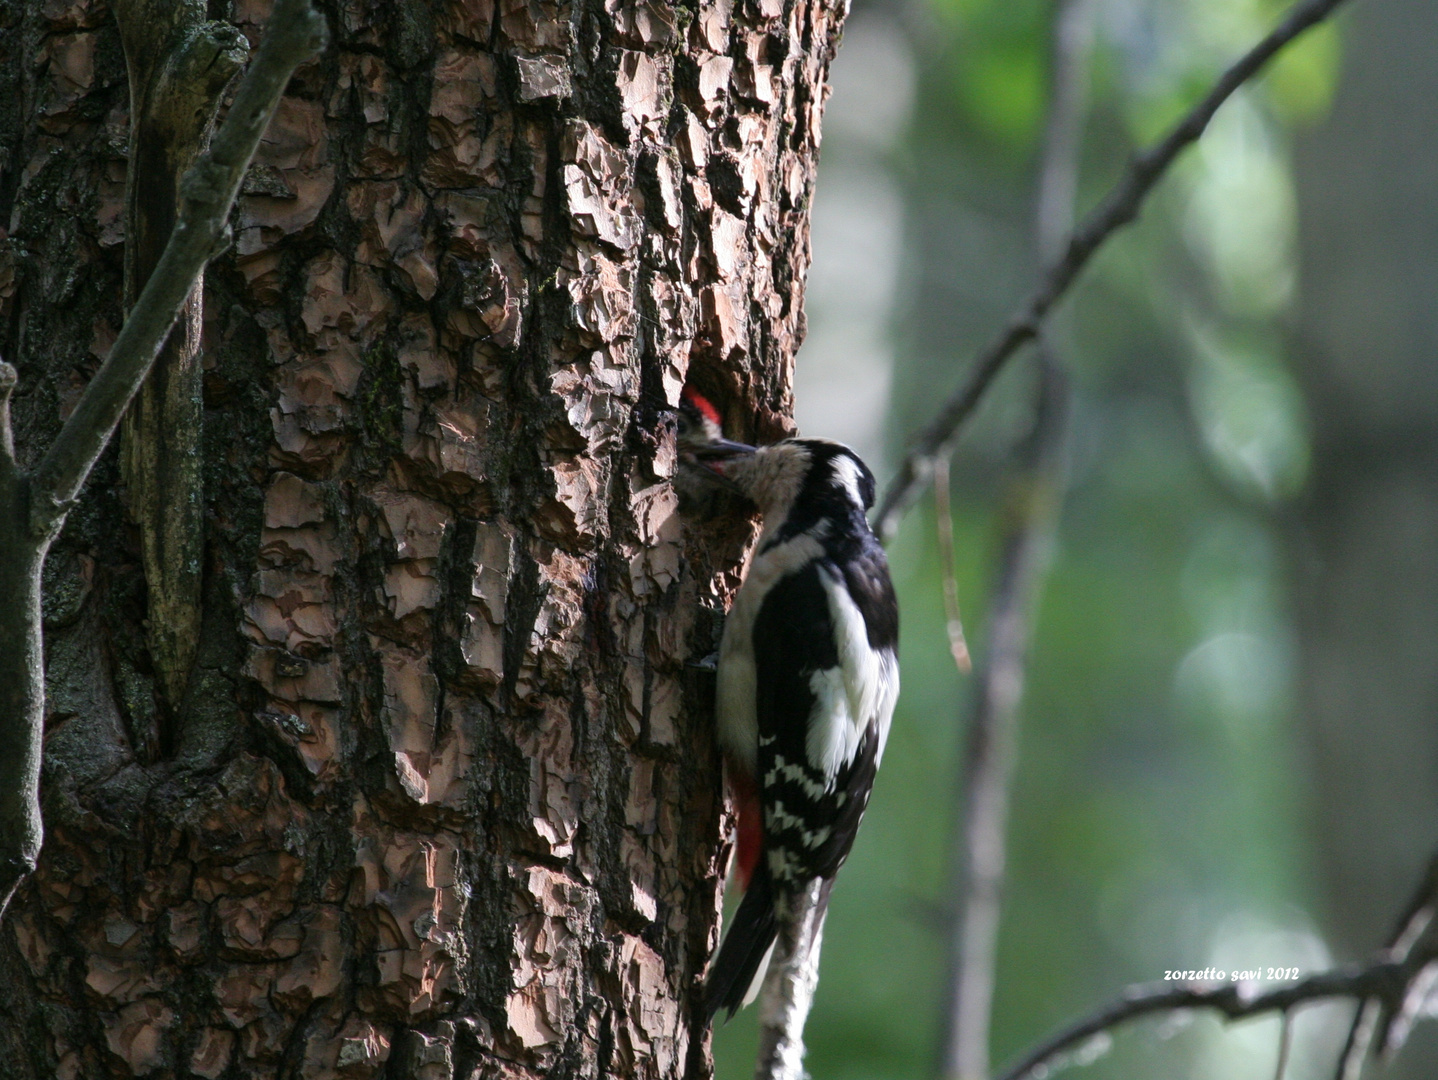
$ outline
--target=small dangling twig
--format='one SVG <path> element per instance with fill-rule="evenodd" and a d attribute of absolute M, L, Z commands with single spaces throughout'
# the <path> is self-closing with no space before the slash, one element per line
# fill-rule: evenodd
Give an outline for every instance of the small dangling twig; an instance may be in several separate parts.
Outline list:
<path fill-rule="evenodd" d="M 933 472 L 934 495 L 940 559 L 943 570 L 943 593 L 945 605 L 946 625 L 950 648 L 956 666 L 961 674 L 967 675 L 972 672 L 972 662 L 963 627 L 959 605 L 950 493 L 949 459 L 941 455 L 935 462 Z"/>
<path fill-rule="evenodd" d="M 1291 1051 L 1293 1014 L 1291 1010 L 1284 1010 L 1281 1015 L 1281 1027 L 1279 1037 L 1278 1055 L 1274 1075 L 1274 1080 L 1283 1080 Z"/>

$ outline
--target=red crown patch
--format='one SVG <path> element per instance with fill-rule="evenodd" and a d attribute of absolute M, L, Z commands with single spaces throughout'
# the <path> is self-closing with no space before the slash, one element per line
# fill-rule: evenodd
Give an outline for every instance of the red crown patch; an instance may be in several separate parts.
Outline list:
<path fill-rule="evenodd" d="M 721 417 L 718 411 L 709 400 L 687 385 L 682 391 L 681 399 L 696 409 L 709 421 L 717 425 L 722 423 Z"/>

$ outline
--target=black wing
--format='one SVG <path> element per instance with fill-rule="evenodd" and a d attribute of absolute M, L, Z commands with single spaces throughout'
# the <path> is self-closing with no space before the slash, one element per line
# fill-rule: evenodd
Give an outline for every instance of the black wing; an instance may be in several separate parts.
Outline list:
<path fill-rule="evenodd" d="M 832 878 L 848 855 L 867 802 L 877 767 L 878 735 L 871 723 L 852 760 L 842 766 L 831 782 L 808 761 L 807 734 L 817 701 L 810 684 L 814 673 L 838 668 L 840 663 L 820 563 L 816 562 L 777 583 L 766 597 L 755 620 L 753 631 L 757 692 L 758 767 L 764 818 L 764 849 L 778 893 L 815 877 Z"/>
<path fill-rule="evenodd" d="M 864 619 L 869 644 L 874 650 L 887 649 L 897 654 L 898 636 L 898 605 L 885 554 L 877 540 L 866 530 L 858 536 L 857 540 L 843 558 L 836 561 L 836 565 L 841 566 L 849 594 Z"/>

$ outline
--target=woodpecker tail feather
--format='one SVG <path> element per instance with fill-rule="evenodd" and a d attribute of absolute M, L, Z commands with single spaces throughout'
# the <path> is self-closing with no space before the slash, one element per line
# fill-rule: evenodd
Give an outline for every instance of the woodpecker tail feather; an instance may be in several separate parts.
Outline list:
<path fill-rule="evenodd" d="M 711 1021 L 720 1009 L 727 1009 L 729 1019 L 752 998 L 753 988 L 762 978 L 773 947 L 777 931 L 774 906 L 774 890 L 767 860 L 760 859 L 732 923 L 725 935 L 706 981 L 705 994 L 706 1020 Z"/>

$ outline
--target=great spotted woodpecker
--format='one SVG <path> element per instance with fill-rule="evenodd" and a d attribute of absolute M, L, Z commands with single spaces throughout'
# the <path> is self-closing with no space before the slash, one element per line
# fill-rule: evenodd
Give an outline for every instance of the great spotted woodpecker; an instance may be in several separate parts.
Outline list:
<path fill-rule="evenodd" d="M 710 1018 L 723 1007 L 732 1015 L 753 998 L 761 984 L 777 934 L 791 914 L 791 900 L 818 878 L 820 905 L 826 905 L 833 878 L 851 850 L 880 762 L 899 689 L 897 656 L 898 608 L 885 556 L 864 515 L 874 501 L 874 476 L 850 448 L 828 440 L 795 438 L 758 448 L 722 439 L 719 414 L 703 397 L 686 388 L 680 410 L 679 449 L 683 459 L 750 499 L 762 513 L 763 525 L 755 554 L 728 615 L 718 656 L 717 727 L 739 813 L 738 873 L 747 890 L 706 980 L 706 1008 Z"/>

